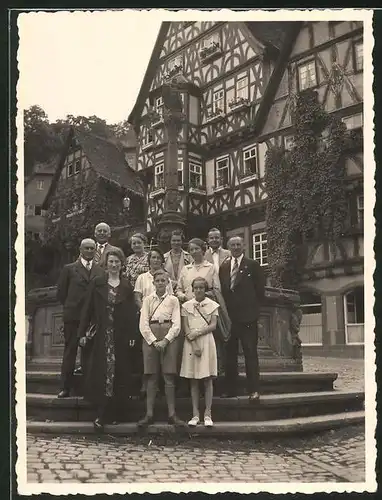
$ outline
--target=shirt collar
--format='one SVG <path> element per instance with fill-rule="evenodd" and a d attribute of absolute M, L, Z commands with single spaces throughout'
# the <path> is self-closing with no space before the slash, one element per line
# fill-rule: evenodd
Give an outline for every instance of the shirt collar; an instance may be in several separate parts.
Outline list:
<path fill-rule="evenodd" d="M 164 300 L 167 296 L 168 295 L 167 291 L 160 297 L 158 296 L 156 292 L 154 292 L 153 296 L 160 300 Z"/>
<path fill-rule="evenodd" d="M 82 257 L 80 257 L 81 262 L 84 267 L 87 268 L 88 262 L 90 265 L 91 268 L 92 266 L 92 262 L 93 262 L 92 260 L 88 261 L 86 260 Z"/>
<path fill-rule="evenodd" d="M 245 254 L 241 254 L 238 258 L 237 256 L 238 265 L 240 265 L 243 257 L 244 255 Z M 231 261 L 232 265 L 233 265 L 235 261 L 235 257 L 231 256 Z"/>
<path fill-rule="evenodd" d="M 213 254 L 215 253 L 219 253 L 222 247 L 220 246 L 215 250 L 210 247 L 210 249 Z"/>
<path fill-rule="evenodd" d="M 104 244 L 97 243 L 98 248 L 105 248 L 105 247 L 107 244 L 107 242 L 103 243 Z"/>

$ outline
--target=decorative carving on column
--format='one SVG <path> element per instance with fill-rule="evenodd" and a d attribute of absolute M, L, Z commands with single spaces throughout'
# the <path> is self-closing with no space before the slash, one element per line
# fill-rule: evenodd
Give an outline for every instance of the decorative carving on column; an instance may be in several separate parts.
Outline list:
<path fill-rule="evenodd" d="M 185 120 L 185 116 L 183 113 L 183 106 L 179 92 L 180 88 L 175 79 L 173 79 L 170 84 L 163 84 L 162 91 L 164 108 L 163 113 L 163 120 L 166 132 L 166 137 L 168 145 L 164 176 L 165 182 L 165 192 L 163 209 L 163 213 L 158 223 L 158 242 L 160 247 L 165 251 L 169 249 L 171 231 L 175 229 L 184 229 L 185 225 L 184 215 L 181 212 L 181 196 L 178 190 L 178 136 L 181 130 L 182 125 Z"/>
<path fill-rule="evenodd" d="M 290 318 L 290 330 L 292 349 L 292 358 L 299 363 L 302 363 L 301 340 L 299 336 L 300 326 L 302 319 L 302 312 L 301 308 L 297 306 L 292 311 Z"/>

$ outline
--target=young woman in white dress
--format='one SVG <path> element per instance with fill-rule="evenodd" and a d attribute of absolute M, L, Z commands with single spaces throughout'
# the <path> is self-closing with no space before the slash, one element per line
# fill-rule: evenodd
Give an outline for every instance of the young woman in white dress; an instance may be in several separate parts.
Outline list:
<path fill-rule="evenodd" d="M 190 379 L 193 416 L 187 425 L 194 427 L 200 422 L 199 403 L 199 381 L 204 379 L 205 391 L 205 402 L 204 425 L 208 427 L 213 426 L 211 410 L 213 394 L 213 378 L 217 376 L 217 353 L 213 333 L 216 328 L 218 315 L 219 304 L 205 296 L 209 285 L 203 277 L 196 277 L 191 284 L 194 298 L 185 302 L 181 308 L 182 325 L 185 336 L 180 374 L 182 378 Z"/>

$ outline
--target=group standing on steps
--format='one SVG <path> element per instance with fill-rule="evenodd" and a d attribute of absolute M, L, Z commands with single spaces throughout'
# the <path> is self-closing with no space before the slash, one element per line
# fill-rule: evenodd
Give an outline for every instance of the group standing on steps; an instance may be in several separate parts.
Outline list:
<path fill-rule="evenodd" d="M 140 396 L 146 398 L 146 415 L 137 423 L 141 429 L 155 422 L 154 407 L 161 374 L 168 410 L 168 422 L 176 426 L 185 425 L 176 414 L 176 380 L 189 380 L 193 413 L 188 423 L 191 427 L 200 424 L 199 401 L 200 380 L 204 385 L 205 411 L 202 419 L 206 427 L 212 427 L 213 380 L 224 371 L 225 391 L 223 397 L 237 396 L 238 367 L 237 362 L 239 339 L 243 348 L 249 402 L 259 401 L 259 368 L 257 350 L 258 334 L 257 323 L 265 289 L 265 279 L 260 264 L 244 255 L 244 243 L 241 237 L 233 236 L 227 241 L 228 250 L 222 248 L 222 238 L 219 229 L 213 228 L 208 232 L 207 242 L 195 237 L 188 242 L 188 252 L 183 249 L 183 234 L 176 229 L 171 236 L 171 250 L 164 255 L 157 247 L 146 252 L 147 239 L 143 234 L 137 233 L 131 237 L 130 243 L 133 253 L 126 259 L 122 250 L 110 244 L 111 230 L 105 222 L 96 226 L 93 238 L 81 241 L 79 258 L 74 262 L 64 266 L 58 284 L 57 296 L 63 305 L 64 334 L 65 340 L 61 374 L 62 386 L 58 398 L 69 397 L 73 384 L 73 374 L 82 372 L 84 380 L 84 397 L 97 407 L 97 417 L 94 423 L 95 430 L 102 431 L 108 415 L 116 412 L 120 401 L 132 394 L 133 376 L 141 376 Z M 77 346 L 81 346 L 81 366 L 75 370 Z"/>

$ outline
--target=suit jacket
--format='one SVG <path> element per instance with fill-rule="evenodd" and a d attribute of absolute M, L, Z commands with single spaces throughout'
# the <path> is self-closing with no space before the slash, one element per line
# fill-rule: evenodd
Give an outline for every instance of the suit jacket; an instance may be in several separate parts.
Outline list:
<path fill-rule="evenodd" d="M 187 252 L 183 250 L 182 250 L 179 263 L 178 273 L 178 277 L 176 279 L 174 272 L 174 270 L 171 257 L 171 250 L 164 254 L 165 261 L 164 264 L 164 268 L 169 274 L 170 278 L 172 282 L 176 282 L 180 275 L 181 271 L 185 265 L 187 265 L 193 262 L 191 255 Z"/>
<path fill-rule="evenodd" d="M 63 322 L 80 321 L 82 308 L 89 285 L 95 277 L 104 275 L 105 271 L 98 265 L 93 262 L 90 274 L 79 260 L 72 263 L 65 265 L 61 273 L 57 286 L 57 298 L 63 305 Z"/>
<path fill-rule="evenodd" d="M 220 248 L 218 252 L 219 252 L 219 268 L 225 260 L 226 259 L 231 256 L 231 255 L 230 251 L 226 249 Z M 212 251 L 209 247 L 205 254 L 205 258 L 208 262 L 213 263 Z"/>
<path fill-rule="evenodd" d="M 223 296 L 225 300 L 230 318 L 234 322 L 250 323 L 258 319 L 261 305 L 264 299 L 265 291 L 265 277 L 262 269 L 258 262 L 243 256 L 236 278 L 234 285 L 233 290 L 230 289 L 231 275 L 231 258 L 226 260 L 221 266 L 219 271 L 219 275 Z"/>
<path fill-rule="evenodd" d="M 107 252 L 110 250 L 118 248 L 118 250 L 119 250 L 123 252 L 120 248 L 115 246 L 108 243 L 107 243 L 102 254 L 100 260 L 97 262 L 95 259 L 95 263 L 104 268 L 106 264 L 106 260 L 105 262 Z M 123 262 L 122 264 L 124 264 L 125 258 Z"/>

